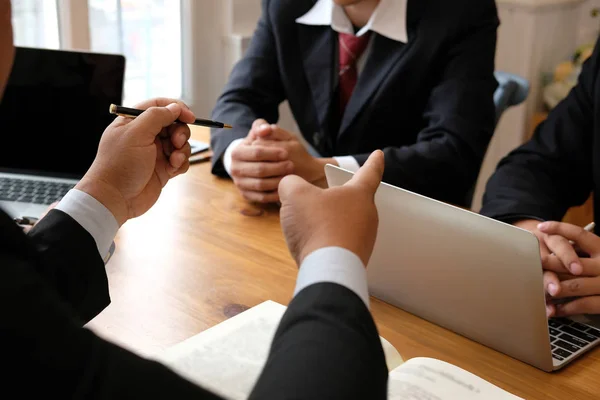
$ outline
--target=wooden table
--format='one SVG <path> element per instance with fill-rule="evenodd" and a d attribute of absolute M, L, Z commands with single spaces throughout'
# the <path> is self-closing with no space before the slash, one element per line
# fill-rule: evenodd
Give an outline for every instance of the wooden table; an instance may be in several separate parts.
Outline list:
<path fill-rule="evenodd" d="M 202 331 L 246 309 L 269 299 L 287 305 L 293 292 L 297 270 L 286 248 L 279 224 L 277 207 L 254 207 L 243 201 L 230 181 L 211 176 L 209 163 L 192 165 L 188 174 L 178 177 L 168 184 L 156 206 L 145 215 L 124 225 L 118 234 L 116 252 L 107 267 L 113 303 L 88 325 L 99 334 L 143 356 L 162 350 Z M 381 335 L 397 348 L 405 360 L 417 356 L 429 356 L 455 364 L 519 396 L 529 399 L 586 399 L 600 397 L 600 350 L 593 351 L 558 373 L 546 373 L 471 341 L 373 298 L 372 310 Z M 206 139 L 206 133 L 199 133 L 195 138 Z"/>

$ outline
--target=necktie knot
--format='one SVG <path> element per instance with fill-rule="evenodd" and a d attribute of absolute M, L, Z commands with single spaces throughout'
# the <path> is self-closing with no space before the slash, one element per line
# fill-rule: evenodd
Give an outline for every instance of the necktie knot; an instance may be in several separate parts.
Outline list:
<path fill-rule="evenodd" d="M 340 74 L 341 75 L 351 67 L 356 64 L 357 61 L 365 51 L 368 45 L 370 36 L 370 32 L 367 33 L 359 37 L 344 33 L 339 33 L 339 45 L 340 53 L 339 51 Z"/>

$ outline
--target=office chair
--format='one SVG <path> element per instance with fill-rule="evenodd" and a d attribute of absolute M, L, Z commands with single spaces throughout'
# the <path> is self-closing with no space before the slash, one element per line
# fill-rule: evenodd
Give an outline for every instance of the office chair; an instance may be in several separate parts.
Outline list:
<path fill-rule="evenodd" d="M 494 100 L 496 111 L 496 125 L 497 125 L 502 115 L 508 108 L 521 104 L 527 97 L 529 93 L 529 82 L 525 79 L 517 75 L 501 71 L 497 71 L 494 73 L 499 85 L 494 94 Z"/>
<path fill-rule="evenodd" d="M 516 106 L 525 101 L 529 93 L 530 87 L 529 82 L 525 79 L 517 75 L 501 71 L 495 71 L 495 77 L 498 82 L 498 86 L 494 94 L 494 99 L 496 115 L 496 128 L 504 112 L 511 107 Z M 471 206 L 477 182 L 476 182 L 467 194 L 465 205 Z"/>

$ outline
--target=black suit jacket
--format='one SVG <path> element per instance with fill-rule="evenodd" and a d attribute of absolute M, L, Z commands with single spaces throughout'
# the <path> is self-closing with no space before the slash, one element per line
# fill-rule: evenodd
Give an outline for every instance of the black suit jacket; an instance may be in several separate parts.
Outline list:
<path fill-rule="evenodd" d="M 544 220 L 561 220 L 566 212 L 571 207 L 583 204 L 593 192 L 600 187 L 600 49 L 597 42 L 593 55 L 585 62 L 576 86 L 563 101 L 550 112 L 547 119 L 538 126 L 532 139 L 512 152 L 500 162 L 497 169 L 488 182 L 483 200 L 482 214 L 508 222 L 524 218 L 534 218 Z M 594 196 L 594 213 L 596 220 L 599 214 L 600 196 Z"/>
<path fill-rule="evenodd" d="M 83 326 L 109 304 L 108 284 L 104 266 L 92 237 L 72 218 L 58 210 L 53 210 L 26 236 L 7 215 L 0 211 L 0 352 L 4 366 L 3 393 L 16 393 L 23 398 L 51 397 L 92 399 L 145 398 L 176 398 L 215 399 L 220 398 L 192 384 L 159 363 L 142 358 L 100 338 Z M 387 370 L 377 330 L 369 312 L 358 296 L 349 290 L 336 284 L 325 283 L 311 286 L 300 292 L 291 302 L 276 333 L 266 367 L 251 395 L 252 399 L 386 398 Z"/>
<path fill-rule="evenodd" d="M 211 143 L 214 152 L 212 172 L 216 175 L 227 176 L 220 159 L 228 145 L 235 139 L 245 137 L 255 119 L 264 118 L 270 122 L 278 121 L 278 104 L 287 99 L 302 135 L 325 157 L 351 155 L 362 165 L 374 149 L 384 149 L 386 161 L 385 181 L 438 199 L 466 206 L 466 195 L 476 181 L 481 164 L 495 127 L 495 111 L 493 96 L 497 83 L 493 74 L 498 18 L 494 0 L 408 0 L 407 26 L 409 39 L 407 45 L 375 34 L 372 50 L 341 122 L 337 120 L 337 34 L 329 27 L 299 25 L 295 20 L 306 13 L 315 4 L 315 0 L 263 0 L 262 14 L 246 54 L 233 70 L 228 83 L 213 111 L 212 118 L 233 124 L 233 130 L 212 130 Z"/>

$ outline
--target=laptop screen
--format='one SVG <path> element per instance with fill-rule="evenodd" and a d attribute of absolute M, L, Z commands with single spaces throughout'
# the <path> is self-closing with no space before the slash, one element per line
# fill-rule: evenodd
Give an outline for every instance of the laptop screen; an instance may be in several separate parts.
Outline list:
<path fill-rule="evenodd" d="M 109 114 L 110 103 L 121 104 L 123 94 L 125 59 L 120 55 L 114 55 L 17 47 L 14 65 L 3 97 L 0 103 L 0 133 L 2 140 L 0 147 L 0 171 L 14 172 L 70 178 L 81 178 L 94 160 L 102 133 L 116 116 Z"/>

